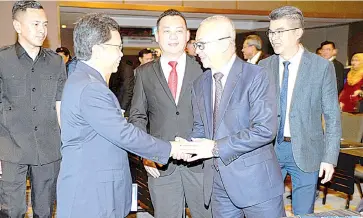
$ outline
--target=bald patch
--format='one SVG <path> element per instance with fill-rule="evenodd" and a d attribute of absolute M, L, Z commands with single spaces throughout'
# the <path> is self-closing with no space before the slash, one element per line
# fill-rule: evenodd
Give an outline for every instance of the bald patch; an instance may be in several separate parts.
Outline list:
<path fill-rule="evenodd" d="M 216 16 L 209 17 L 202 21 L 201 25 L 200 25 L 199 29 L 202 29 L 207 28 L 209 33 L 215 35 L 213 36 L 225 37 L 229 36 L 233 39 L 230 41 L 234 42 L 235 40 L 236 35 L 234 27 L 234 25 L 230 19 L 224 16 L 220 15 L 214 15 Z"/>

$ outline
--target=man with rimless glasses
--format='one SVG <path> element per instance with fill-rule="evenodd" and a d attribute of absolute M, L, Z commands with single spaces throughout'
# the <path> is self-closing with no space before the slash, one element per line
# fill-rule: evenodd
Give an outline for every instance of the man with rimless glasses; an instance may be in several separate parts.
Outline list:
<path fill-rule="evenodd" d="M 336 78 L 333 65 L 327 60 L 306 50 L 300 43 L 303 32 L 304 19 L 301 11 L 296 7 L 286 6 L 273 10 L 270 14 L 270 25 L 267 34 L 276 54 L 258 63 L 266 69 L 277 85 L 274 94 L 278 103 L 278 129 L 275 144 L 275 149 L 280 166 L 283 178 L 289 173 L 292 179 L 292 202 L 293 214 L 298 215 L 312 213 L 314 208 L 315 193 L 318 177 L 322 177 L 321 183 L 325 183 L 331 180 L 338 157 L 341 134 L 339 105 L 338 103 Z M 325 124 L 325 133 L 323 133 L 322 122 L 322 116 L 324 116 Z"/>
<path fill-rule="evenodd" d="M 280 170 L 272 144 L 277 128 L 277 108 L 274 91 L 275 87 L 274 80 L 270 80 L 266 72 L 262 67 L 245 62 L 236 56 L 235 39 L 236 35 L 233 22 L 225 16 L 216 15 L 208 18 L 203 21 L 198 29 L 195 44 L 196 50 L 205 68 L 210 68 L 193 83 L 192 98 L 194 121 L 192 136 L 192 140 L 199 142 L 199 146 L 194 147 L 195 156 L 187 161 L 210 158 L 204 162 L 204 203 L 207 205 L 211 204 L 212 212 L 214 218 L 270 217 L 275 218 L 284 216 L 282 195 L 284 190 L 283 182 Z"/>

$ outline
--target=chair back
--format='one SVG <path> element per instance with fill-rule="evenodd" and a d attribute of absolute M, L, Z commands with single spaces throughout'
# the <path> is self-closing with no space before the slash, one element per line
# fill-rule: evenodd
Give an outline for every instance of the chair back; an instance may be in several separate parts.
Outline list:
<path fill-rule="evenodd" d="M 344 112 L 342 112 L 341 115 L 342 139 L 357 142 L 361 142 L 363 135 L 363 114 L 352 114 Z"/>

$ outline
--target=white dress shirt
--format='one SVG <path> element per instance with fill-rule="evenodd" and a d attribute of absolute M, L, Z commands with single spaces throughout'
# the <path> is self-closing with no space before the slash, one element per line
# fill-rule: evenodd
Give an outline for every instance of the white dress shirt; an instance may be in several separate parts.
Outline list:
<path fill-rule="evenodd" d="M 177 91 L 175 101 L 175 102 L 177 106 L 180 94 L 184 76 L 186 67 L 186 55 L 184 52 L 179 58 L 178 60 L 171 60 L 163 56 L 162 55 L 160 59 L 161 67 L 167 82 L 172 68 L 168 63 L 170 61 L 177 61 L 177 64 L 176 69 L 178 78 Z"/>
<path fill-rule="evenodd" d="M 252 58 L 247 60 L 248 63 L 256 64 L 262 53 L 261 51 L 260 51 L 256 53 Z"/>
<path fill-rule="evenodd" d="M 332 62 L 335 58 L 336 60 L 336 56 L 333 56 L 328 60 Z"/>
<path fill-rule="evenodd" d="M 214 110 L 215 94 L 215 80 L 213 76 L 214 74 L 219 72 L 223 74 L 224 75 L 221 80 L 223 89 L 223 91 L 227 80 L 227 78 L 231 69 L 236 58 L 236 54 L 235 53 L 226 65 L 222 67 L 220 71 L 214 71 L 212 68 L 212 78 L 213 82 L 212 89 L 212 97 L 213 95 L 212 104 Z"/>
<path fill-rule="evenodd" d="M 284 129 L 284 136 L 287 137 L 291 137 L 289 119 L 289 117 L 291 102 L 293 91 L 295 84 L 300 64 L 301 60 L 304 50 L 303 46 L 300 45 L 298 52 L 289 60 L 288 60 L 290 63 L 288 67 L 289 71 L 288 85 L 287 96 L 287 102 L 286 115 Z M 284 67 L 283 63 L 285 60 L 280 55 L 279 57 L 279 66 L 280 90 L 282 84 Z"/>

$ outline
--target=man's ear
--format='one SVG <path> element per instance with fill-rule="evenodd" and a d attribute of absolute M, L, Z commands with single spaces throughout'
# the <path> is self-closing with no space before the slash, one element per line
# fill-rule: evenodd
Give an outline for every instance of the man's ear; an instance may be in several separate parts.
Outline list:
<path fill-rule="evenodd" d="M 300 29 L 297 29 L 297 34 L 299 40 L 300 38 L 300 41 L 303 35 L 304 31 L 301 27 Z"/>
<path fill-rule="evenodd" d="M 13 26 L 16 32 L 19 34 L 21 33 L 21 25 L 19 21 L 15 20 L 13 20 Z"/>
<path fill-rule="evenodd" d="M 140 57 L 138 58 L 140 63 L 142 63 L 142 58 Z"/>
<path fill-rule="evenodd" d="M 100 59 L 102 55 L 102 49 L 100 45 L 93 45 L 92 50 L 92 54 L 91 56 L 96 59 Z"/>
<path fill-rule="evenodd" d="M 190 32 L 191 31 L 187 30 L 187 37 L 186 41 L 187 43 L 190 39 Z"/>
<path fill-rule="evenodd" d="M 158 29 L 155 34 L 155 38 L 156 42 L 159 42 Z"/>
<path fill-rule="evenodd" d="M 338 52 L 338 49 L 334 49 L 333 51 L 333 55 L 336 56 Z"/>

